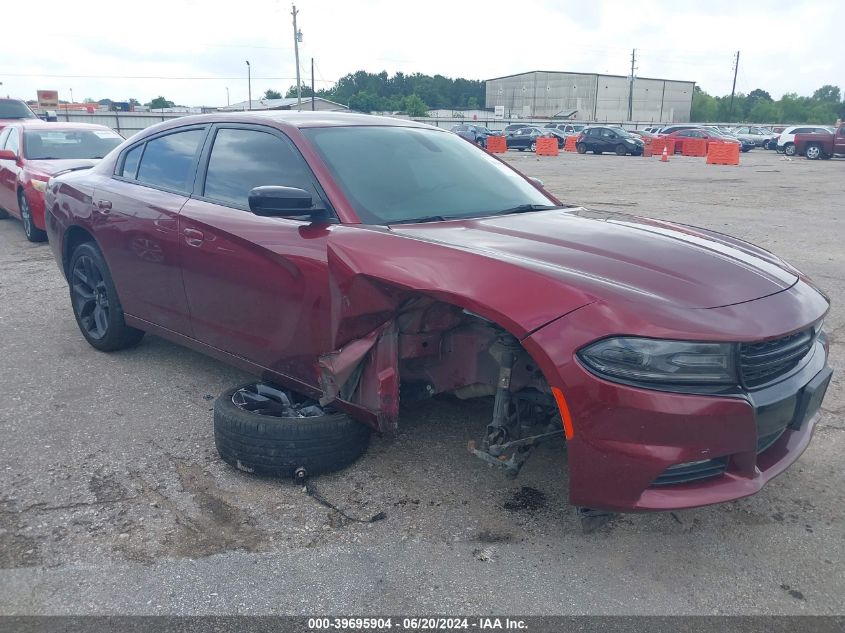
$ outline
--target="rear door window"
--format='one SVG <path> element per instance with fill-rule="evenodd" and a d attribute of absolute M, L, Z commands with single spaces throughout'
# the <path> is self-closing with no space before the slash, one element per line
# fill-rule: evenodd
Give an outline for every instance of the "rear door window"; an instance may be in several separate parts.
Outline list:
<path fill-rule="evenodd" d="M 203 128 L 171 133 L 148 141 L 138 171 L 137 178 L 138 182 L 156 187 L 181 193 L 189 193 L 192 187 L 195 160 L 206 133 L 206 129 Z"/>

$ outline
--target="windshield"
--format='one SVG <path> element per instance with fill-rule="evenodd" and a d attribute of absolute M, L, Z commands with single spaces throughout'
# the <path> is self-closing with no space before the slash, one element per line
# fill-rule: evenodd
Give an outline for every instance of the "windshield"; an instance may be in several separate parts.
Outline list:
<path fill-rule="evenodd" d="M 124 140 L 118 134 L 106 128 L 92 130 L 55 128 L 50 126 L 45 129 L 31 130 L 24 131 L 24 152 L 25 158 L 33 160 L 42 159 L 97 159 L 102 158 L 109 152 L 120 144 Z"/>
<path fill-rule="evenodd" d="M 434 216 L 450 219 L 491 215 L 525 205 L 554 205 L 551 201 L 521 176 L 491 156 L 454 135 L 420 128 L 377 126 L 329 127 L 302 129 L 303 133 L 312 143 L 325 162 L 362 221 L 369 224 L 387 224 Z"/>
<path fill-rule="evenodd" d="M 574 125 L 572 126 L 574 130 L 574 131 L 579 132 L 583 130 L 587 126 L 583 125 Z"/>
<path fill-rule="evenodd" d="M 0 119 L 32 119 L 36 118 L 30 109 L 22 102 L 14 100 L 0 100 Z"/>
<path fill-rule="evenodd" d="M 622 128 L 618 127 L 612 127 L 608 129 L 610 129 L 618 135 L 622 137 L 626 137 L 631 136 L 628 131 Z"/>

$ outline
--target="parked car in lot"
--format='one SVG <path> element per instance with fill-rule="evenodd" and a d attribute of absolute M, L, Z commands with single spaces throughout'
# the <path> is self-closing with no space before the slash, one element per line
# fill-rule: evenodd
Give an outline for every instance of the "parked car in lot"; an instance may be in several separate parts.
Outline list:
<path fill-rule="evenodd" d="M 795 134 L 829 134 L 834 132 L 833 128 L 828 126 L 808 125 L 802 125 L 800 126 L 792 126 L 788 127 L 782 132 L 778 138 L 776 149 L 778 153 L 783 153 L 789 156 L 797 155 L 794 140 Z"/>
<path fill-rule="evenodd" d="M 44 212 L 44 194 L 49 177 L 64 170 L 90 167 L 123 141 L 122 137 L 105 126 L 80 123 L 61 123 L 49 124 L 36 119 L 25 118 L 23 122 L 8 124 L 0 133 L 0 218 L 12 215 L 21 219 L 26 237 L 29 241 L 40 242 L 46 240 Z"/>
<path fill-rule="evenodd" d="M 481 146 L 485 145 L 487 137 L 491 136 L 495 134 L 485 127 L 472 124 L 463 124 L 452 127 L 451 131 L 471 141 Z"/>
<path fill-rule="evenodd" d="M 516 149 L 520 151 L 527 150 L 533 152 L 536 150 L 536 140 L 541 137 L 548 136 L 555 136 L 549 131 L 545 131 L 535 127 L 523 127 L 509 133 L 506 137 L 506 144 L 508 149 Z"/>
<path fill-rule="evenodd" d="M 397 430 L 400 398 L 427 398 L 440 393 L 493 398 L 490 420 L 471 452 L 496 468 L 518 471 L 530 446 L 550 438 L 566 437 L 569 498 L 578 507 L 616 511 L 668 510 L 722 502 L 752 495 L 796 461 L 810 441 L 831 374 L 823 325 L 830 303 L 808 278 L 770 252 L 724 234 L 671 222 L 567 206 L 499 159 L 447 132 L 411 121 L 345 113 L 267 111 L 188 116 L 147 127 L 93 168 L 52 177 L 47 192 L 49 246 L 69 283 L 70 305 L 83 337 L 96 349 L 110 351 L 137 344 L 146 331 L 198 350 L 348 414 L 382 433 Z M 276 417 L 271 410 L 242 403 L 272 396 L 273 389 L 223 394 L 252 421 L 218 434 L 224 460 L 258 472 L 285 472 L 332 448 L 339 453 L 350 427 Z M 335 428 L 335 444 L 314 443 Z"/>
<path fill-rule="evenodd" d="M 829 134 L 817 133 L 805 134 L 801 133 L 795 134 L 793 141 L 795 149 L 795 154 L 804 155 L 810 160 L 827 159 L 837 156 L 845 155 L 845 124 L 843 124 L 834 132 Z"/>
<path fill-rule="evenodd" d="M 642 129 L 641 131 L 646 134 L 653 136 L 657 135 L 659 133 L 663 126 L 649 126 Z"/>
<path fill-rule="evenodd" d="M 747 152 L 755 148 L 756 146 L 754 141 L 747 138 L 741 138 L 734 134 L 733 132 L 718 128 L 713 129 L 717 136 L 721 136 L 731 140 L 734 140 L 740 143 L 741 152 Z"/>
<path fill-rule="evenodd" d="M 596 126 L 590 126 L 581 132 L 576 141 L 576 149 L 580 155 L 590 151 L 596 154 L 600 154 L 604 152 L 613 152 L 619 155 L 642 155 L 644 144 L 642 139 L 631 134 L 622 128 L 618 127 Z"/>
<path fill-rule="evenodd" d="M 37 119 L 34 113 L 24 101 L 18 99 L 4 98 L 0 98 L 0 129 L 11 123 L 16 122 Z"/>
<path fill-rule="evenodd" d="M 502 136 L 507 136 L 519 130 L 529 127 L 537 127 L 532 124 L 527 122 L 517 123 L 508 124 L 502 131 Z"/>
<path fill-rule="evenodd" d="M 686 142 L 690 140 L 705 140 L 708 144 L 713 141 L 735 143 L 740 146 L 741 151 L 748 151 L 753 145 L 749 143 L 744 144 L 739 139 L 722 134 L 717 132 L 712 129 L 695 128 L 677 130 L 667 135 L 660 134 L 675 142 L 674 151 L 677 155 L 683 153 L 683 149 Z"/>
<path fill-rule="evenodd" d="M 553 129 L 567 136 L 576 135 L 586 128 L 586 124 L 577 124 L 567 123 L 553 122 L 545 125 L 543 129 Z"/>
<path fill-rule="evenodd" d="M 742 140 L 749 141 L 757 147 L 763 147 L 766 142 L 772 137 L 773 133 L 770 129 L 757 126 L 741 126 L 735 128 L 731 131 L 732 135 Z"/>

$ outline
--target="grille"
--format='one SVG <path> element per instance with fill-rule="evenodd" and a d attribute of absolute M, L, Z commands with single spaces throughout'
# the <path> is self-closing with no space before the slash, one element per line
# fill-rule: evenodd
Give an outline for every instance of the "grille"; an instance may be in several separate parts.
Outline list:
<path fill-rule="evenodd" d="M 727 465 L 727 458 L 718 458 L 683 464 L 676 465 L 668 468 L 658 477 L 652 483 L 653 486 L 659 486 L 685 483 L 721 475 L 725 472 Z"/>
<path fill-rule="evenodd" d="M 812 348 L 815 333 L 811 328 L 797 333 L 769 341 L 757 343 L 744 343 L 740 345 L 740 366 L 743 383 L 748 387 L 756 387 L 771 381 L 789 372 L 796 367 Z"/>

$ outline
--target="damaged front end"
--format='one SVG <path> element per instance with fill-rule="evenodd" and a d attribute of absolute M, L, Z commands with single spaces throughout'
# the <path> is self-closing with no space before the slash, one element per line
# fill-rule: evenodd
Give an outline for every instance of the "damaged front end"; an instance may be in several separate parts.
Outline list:
<path fill-rule="evenodd" d="M 419 400 L 448 392 L 461 399 L 493 397 L 493 414 L 479 445 L 470 442 L 470 453 L 516 476 L 535 445 L 564 435 L 552 393 L 542 373 L 518 340 L 493 322 L 455 306 L 424 297 L 406 297 L 387 321 L 365 335 L 350 341 L 340 349 L 319 357 L 320 382 L 324 394 L 321 405 L 337 399 L 365 409 L 371 413 L 374 427 L 381 432 L 390 433 L 397 428 L 399 398 Z"/>

